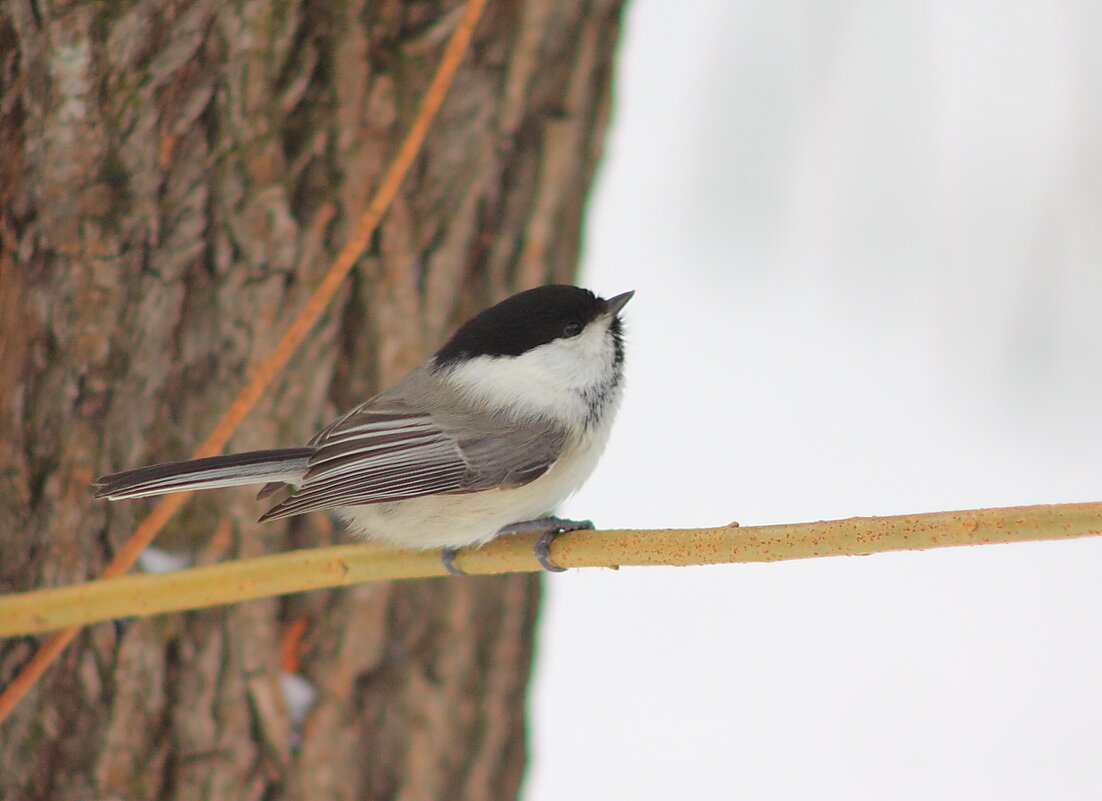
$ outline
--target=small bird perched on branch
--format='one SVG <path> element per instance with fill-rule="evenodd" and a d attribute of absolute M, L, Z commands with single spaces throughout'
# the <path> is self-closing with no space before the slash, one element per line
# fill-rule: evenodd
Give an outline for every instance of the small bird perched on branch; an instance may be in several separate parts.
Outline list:
<path fill-rule="evenodd" d="M 484 543 L 506 532 L 543 530 L 535 555 L 546 570 L 562 570 L 549 561 L 550 543 L 562 531 L 591 527 L 590 523 L 545 516 L 587 480 L 605 447 L 622 394 L 624 349 L 620 312 L 635 293 L 629 291 L 606 300 L 583 288 L 554 284 L 518 293 L 469 319 L 436 354 L 393 386 L 327 425 L 303 447 L 257 451 L 155 465 L 97 478 L 96 497 L 116 500 L 245 484 L 265 484 L 257 497 L 284 496 L 259 519 L 270 520 L 332 508 L 358 536 L 404 548 L 441 549 L 446 569 L 458 575 L 453 559 L 457 548 Z"/>

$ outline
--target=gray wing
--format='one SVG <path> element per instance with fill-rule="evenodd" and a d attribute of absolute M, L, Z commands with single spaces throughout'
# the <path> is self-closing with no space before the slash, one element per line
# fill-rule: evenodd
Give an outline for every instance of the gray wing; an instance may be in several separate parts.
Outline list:
<path fill-rule="evenodd" d="M 401 384 L 342 417 L 316 435 L 310 444 L 316 448 L 308 463 L 305 476 L 294 493 L 264 514 L 260 520 L 270 520 L 332 507 L 394 501 L 432 494 L 473 492 L 490 488 L 523 486 L 539 477 L 554 463 L 566 440 L 566 431 L 544 421 L 506 422 L 474 407 L 462 411 L 434 403 L 435 392 L 418 392 L 419 402 L 411 402 Z M 409 377 L 425 387 L 424 375 Z"/>

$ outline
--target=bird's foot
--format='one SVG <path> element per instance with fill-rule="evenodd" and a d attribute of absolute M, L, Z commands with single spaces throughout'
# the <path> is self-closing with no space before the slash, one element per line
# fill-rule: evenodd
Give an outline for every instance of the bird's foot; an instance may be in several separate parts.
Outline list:
<path fill-rule="evenodd" d="M 502 529 L 499 533 L 513 533 L 525 531 L 542 531 L 543 533 L 534 547 L 534 556 L 541 566 L 549 572 L 564 572 L 566 569 L 554 564 L 550 558 L 550 548 L 555 539 L 562 533 L 579 530 L 590 530 L 594 528 L 593 524 L 590 520 L 578 521 L 549 516 L 542 518 L 510 524 Z"/>
<path fill-rule="evenodd" d="M 590 530 L 595 528 L 590 520 L 578 521 L 549 516 L 541 518 L 509 524 L 498 531 L 499 535 L 503 534 L 538 531 L 542 533 L 533 550 L 535 558 L 544 569 L 550 572 L 565 572 L 566 569 L 554 564 L 550 557 L 550 549 L 552 544 L 559 535 L 566 532 L 580 530 Z M 452 576 L 465 576 L 470 575 L 457 567 L 454 561 L 458 551 L 457 547 L 450 546 L 441 549 L 440 556 L 443 566 Z"/>

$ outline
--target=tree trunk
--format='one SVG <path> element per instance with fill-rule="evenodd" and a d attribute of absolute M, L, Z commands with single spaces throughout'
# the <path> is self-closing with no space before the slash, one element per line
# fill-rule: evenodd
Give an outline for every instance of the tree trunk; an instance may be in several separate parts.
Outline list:
<path fill-rule="evenodd" d="M 151 504 L 93 502 L 88 483 L 98 474 L 189 455 L 297 311 L 362 211 L 413 115 L 462 6 L 424 1 L 152 0 L 119 3 L 3 1 L 0 19 L 0 593 L 73 583 L 96 576 Z M 0 799 L 498 799 L 516 796 L 524 763 L 523 717 L 539 583 L 526 575 L 381 584 L 88 628 L 0 727 Z M 464 317 L 518 289 L 573 276 L 584 194 L 593 173 L 608 110 L 611 54 L 618 30 L 620 0 L 496 0 L 490 3 L 423 151 L 343 293 L 231 442 L 229 450 L 298 445 L 336 414 L 385 386 L 428 355 Z M 322 513 L 261 526 L 250 490 L 202 493 L 175 518 L 157 545 L 196 553 L 201 563 L 345 540 Z M 292 663 L 319 691 L 303 731 L 293 729 L 281 689 L 281 663 Z M 0 685 L 11 680 L 38 645 L 30 638 L 0 642 Z M 280 663 L 283 633 L 306 631 Z"/>

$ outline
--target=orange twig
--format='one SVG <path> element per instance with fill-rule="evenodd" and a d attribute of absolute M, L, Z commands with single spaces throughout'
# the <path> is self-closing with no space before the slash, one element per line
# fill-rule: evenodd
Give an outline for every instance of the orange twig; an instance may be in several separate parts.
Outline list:
<path fill-rule="evenodd" d="M 288 672 L 297 672 L 300 666 L 303 647 L 303 639 L 308 627 L 308 620 L 306 615 L 301 615 L 284 627 L 280 644 L 280 656 L 281 668 Z"/>
<path fill-rule="evenodd" d="M 194 459 L 218 454 L 275 376 L 280 371 L 323 313 L 348 274 L 366 248 L 369 238 L 398 191 L 408 169 L 419 152 L 432 120 L 439 108 L 467 49 L 486 0 L 468 0 L 465 10 L 450 38 L 413 122 L 375 194 L 346 244 L 334 260 L 327 273 L 281 339 L 259 366 L 255 374 L 234 400 L 206 439 L 194 453 Z M 192 494 L 181 493 L 161 499 L 103 571 L 102 577 L 113 577 L 125 573 L 168 521 Z M 80 629 L 75 627 L 53 633 L 0 695 L 0 723 L 4 720 Z"/>

